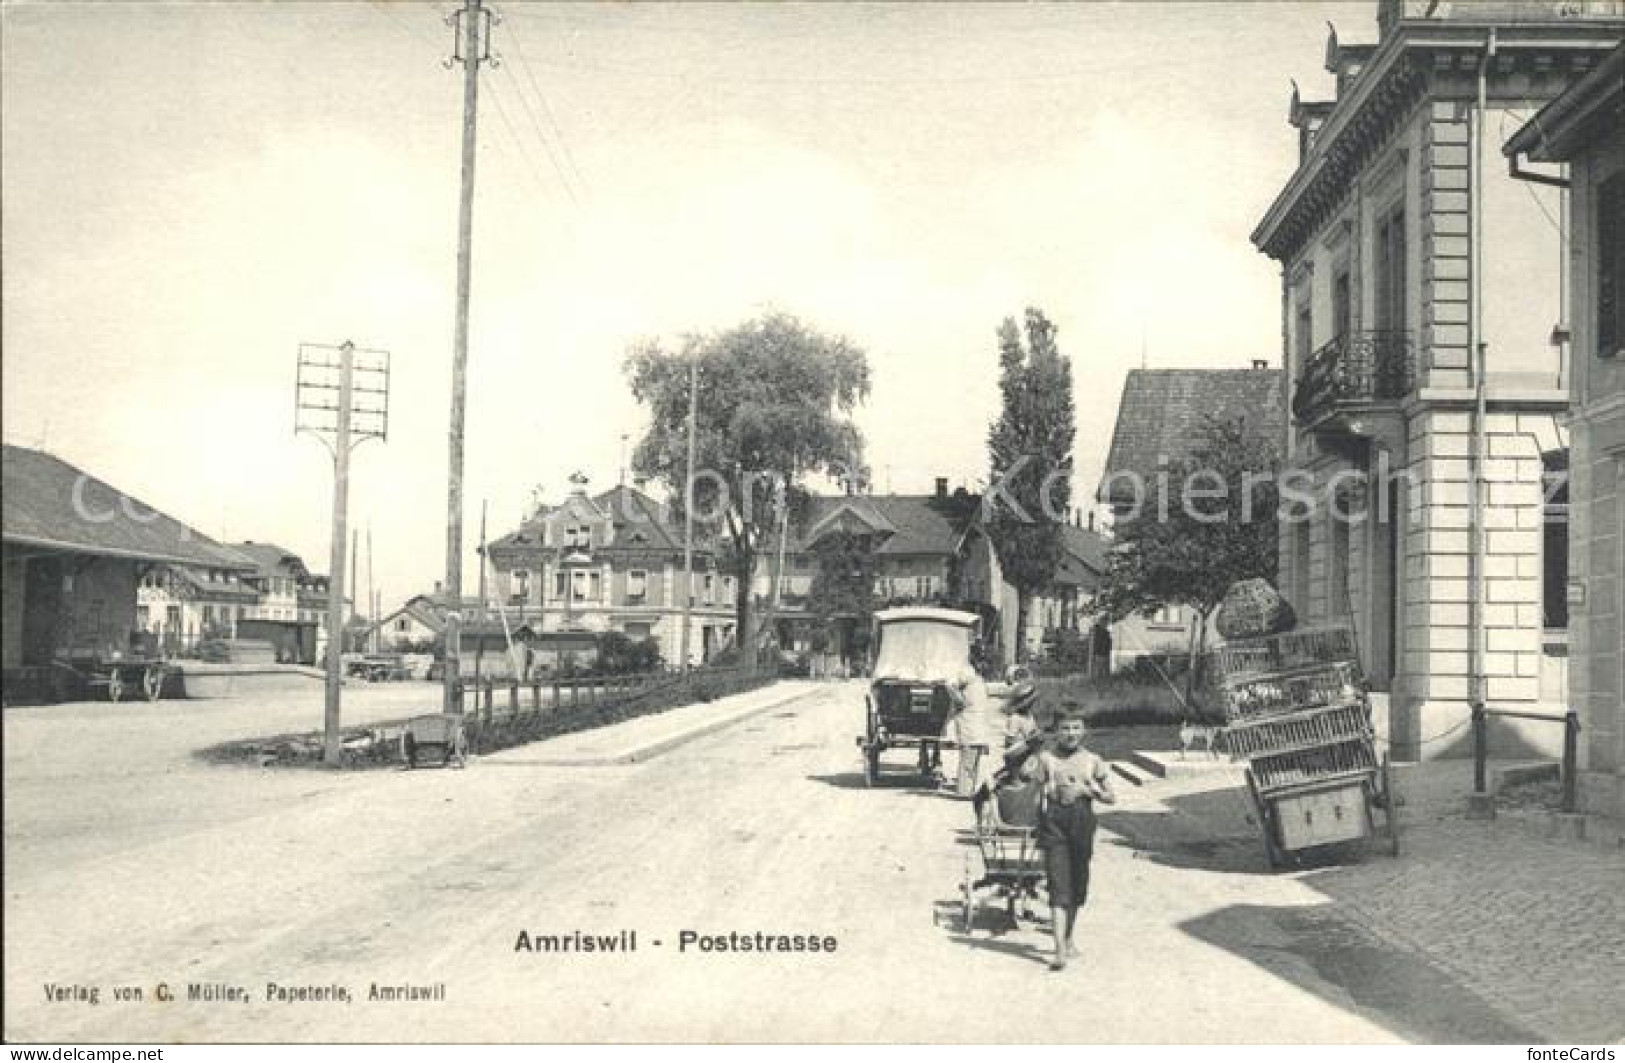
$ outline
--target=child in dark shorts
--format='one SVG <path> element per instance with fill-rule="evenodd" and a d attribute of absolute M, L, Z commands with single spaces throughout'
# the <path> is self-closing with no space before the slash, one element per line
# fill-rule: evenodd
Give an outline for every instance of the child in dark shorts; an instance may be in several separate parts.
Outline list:
<path fill-rule="evenodd" d="M 1035 758 L 1034 777 L 1041 787 L 1042 799 L 1037 837 L 1044 854 L 1051 910 L 1054 951 L 1050 964 L 1051 970 L 1063 970 L 1068 959 L 1078 954 L 1073 938 L 1078 911 L 1086 902 L 1096 822 L 1092 804 L 1096 799 L 1108 804 L 1115 802 L 1105 762 L 1081 746 L 1086 729 L 1082 715 L 1072 710 L 1061 719 L 1054 749 L 1042 752 Z"/>

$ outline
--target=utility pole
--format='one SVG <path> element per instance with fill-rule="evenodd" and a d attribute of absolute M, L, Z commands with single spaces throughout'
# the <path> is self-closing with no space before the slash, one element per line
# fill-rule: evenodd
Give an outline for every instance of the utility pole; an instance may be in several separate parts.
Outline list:
<path fill-rule="evenodd" d="M 698 364 L 697 356 L 690 354 L 690 398 L 687 431 L 687 459 L 685 469 L 684 585 L 682 591 L 682 624 L 680 636 L 680 670 L 688 671 L 690 659 L 690 632 L 694 600 L 693 589 L 693 554 L 694 490 L 696 451 Z"/>
<path fill-rule="evenodd" d="M 370 520 L 367 527 L 367 575 L 368 597 L 368 616 L 370 632 L 368 641 L 370 651 L 376 654 L 379 650 L 377 623 L 379 618 L 376 609 L 376 598 L 374 586 L 373 544 Z"/>
<path fill-rule="evenodd" d="M 447 527 L 445 592 L 451 607 L 447 610 L 444 673 L 445 688 L 444 707 L 447 712 L 461 712 L 461 700 L 457 697 L 461 643 L 462 531 L 465 412 L 471 273 L 471 242 L 476 153 L 476 131 L 479 65 L 490 60 L 489 43 L 493 14 L 482 6 L 481 0 L 465 0 L 464 7 L 447 18 L 456 31 L 452 62 L 463 63 L 464 83 L 457 279 L 449 442 Z"/>
<path fill-rule="evenodd" d="M 387 439 L 389 359 L 387 352 L 358 349 L 348 341 L 336 347 L 301 343 L 297 365 L 295 432 L 312 432 L 330 448 L 334 463 L 333 507 L 329 575 L 327 666 L 324 719 L 324 760 L 334 766 L 341 761 L 340 700 L 343 672 L 346 541 L 350 451 L 368 438 Z"/>
<path fill-rule="evenodd" d="M 351 532 L 350 555 L 350 580 L 349 585 L 351 598 L 350 619 L 352 624 L 357 611 L 354 598 L 358 592 L 360 585 L 357 578 L 357 568 L 359 553 L 357 537 L 360 529 L 355 529 Z M 348 649 L 347 640 L 349 628 L 347 624 L 344 633 L 347 651 Z M 370 615 L 372 603 L 369 594 L 368 611 Z"/>
<path fill-rule="evenodd" d="M 482 499 L 480 529 L 478 592 L 478 597 L 483 611 L 486 602 L 487 584 L 485 546 L 487 539 L 487 500 Z M 484 638 L 483 634 L 476 645 L 475 668 L 476 683 L 481 677 Z"/>

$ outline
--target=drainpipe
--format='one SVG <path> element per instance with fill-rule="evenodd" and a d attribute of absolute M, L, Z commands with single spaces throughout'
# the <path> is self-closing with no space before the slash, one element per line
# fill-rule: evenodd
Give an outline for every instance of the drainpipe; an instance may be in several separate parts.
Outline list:
<path fill-rule="evenodd" d="M 1487 361 L 1483 330 L 1483 163 L 1487 102 L 1487 70 L 1496 50 L 1496 30 L 1491 27 L 1478 69 L 1476 102 L 1473 112 L 1469 200 L 1470 270 L 1469 348 L 1473 366 L 1474 404 L 1471 459 L 1472 484 L 1469 526 L 1472 578 L 1469 589 L 1471 615 L 1469 700 L 1475 725 L 1473 729 L 1475 766 L 1473 805 L 1479 812 L 1494 815 L 1487 793 L 1484 767 L 1488 752 L 1484 713 L 1487 703 L 1485 597 L 1486 543 L 1484 512 L 1487 411 Z"/>

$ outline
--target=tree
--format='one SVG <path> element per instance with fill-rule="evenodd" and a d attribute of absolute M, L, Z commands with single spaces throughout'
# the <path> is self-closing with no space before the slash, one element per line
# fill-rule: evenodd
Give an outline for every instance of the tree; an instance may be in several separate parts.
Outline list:
<path fill-rule="evenodd" d="M 826 636 L 826 645 L 833 644 L 855 657 L 863 656 L 867 646 L 870 619 L 877 605 L 875 589 L 881 566 L 871 537 L 840 530 L 824 537 L 813 547 L 816 565 L 808 596 L 808 610 L 818 618 Z M 846 645 L 840 637 L 839 622 L 848 619 L 852 621 L 852 645 Z"/>
<path fill-rule="evenodd" d="M 1245 418 L 1223 420 L 1209 417 L 1199 428 L 1197 444 L 1188 455 L 1169 465 L 1166 475 L 1151 476 L 1144 484 L 1139 512 L 1118 524 L 1107 573 L 1094 601 L 1094 613 L 1114 622 L 1136 612 L 1148 615 L 1167 605 L 1188 606 L 1196 615 L 1192 651 L 1198 655 L 1205 647 L 1206 623 L 1233 582 L 1256 577 L 1276 579 L 1278 543 L 1277 455 L 1274 441 L 1248 425 Z"/>
<path fill-rule="evenodd" d="M 1057 348 L 1055 327 L 1040 310 L 1029 308 L 1025 314 L 1026 344 L 1014 320 L 1006 318 L 999 330 L 1001 413 L 989 430 L 990 486 L 983 498 L 981 518 L 987 525 L 1005 579 L 1017 590 L 1018 599 L 1017 631 L 1024 634 L 1034 595 L 1052 580 L 1062 553 L 1062 526 L 1069 513 L 1075 419 L 1070 362 Z M 1026 646 L 1018 634 L 1018 659 L 1026 659 Z"/>
<path fill-rule="evenodd" d="M 759 557 L 766 551 L 777 569 L 776 535 L 809 475 L 854 477 L 861 468 L 862 437 L 849 417 L 870 391 L 870 372 L 866 354 L 846 338 L 820 333 L 790 315 L 774 311 L 714 335 L 686 337 L 679 351 L 669 352 L 656 342 L 645 342 L 629 351 L 626 367 L 634 397 L 649 410 L 651 424 L 632 455 L 634 467 L 643 475 L 664 481 L 681 511 L 687 479 L 687 437 L 691 363 L 699 367 L 694 504 L 696 530 L 718 544 L 722 567 L 735 576 L 737 638 L 747 660 L 755 660 L 756 638 L 751 580 Z"/>

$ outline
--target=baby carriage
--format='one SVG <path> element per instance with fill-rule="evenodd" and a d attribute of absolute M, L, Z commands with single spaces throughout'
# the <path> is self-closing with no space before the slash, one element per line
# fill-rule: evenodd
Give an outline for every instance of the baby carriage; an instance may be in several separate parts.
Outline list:
<path fill-rule="evenodd" d="M 971 936 L 979 900 L 977 891 L 990 890 L 996 898 L 1004 898 L 1011 926 L 1019 925 L 1020 916 L 1032 917 L 1029 902 L 1036 899 L 1038 886 L 1045 878 L 1043 855 L 1037 844 L 1039 785 L 1030 781 L 1013 780 L 997 788 L 976 819 L 975 835 L 982 866 L 982 876 L 975 877 L 970 854 L 966 856 L 962 888 L 964 933 Z"/>

